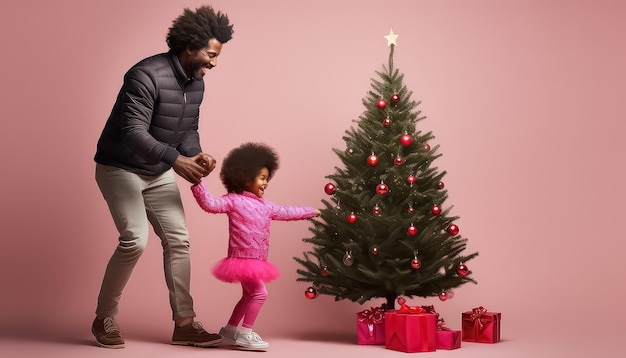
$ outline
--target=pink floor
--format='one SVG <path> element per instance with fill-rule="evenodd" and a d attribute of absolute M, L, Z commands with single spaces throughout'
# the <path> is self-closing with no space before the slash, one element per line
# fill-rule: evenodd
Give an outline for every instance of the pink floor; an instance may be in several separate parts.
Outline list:
<path fill-rule="evenodd" d="M 573 357 L 597 357 L 608 358 L 625 356 L 618 337 L 602 337 L 598 335 L 585 338 L 567 337 L 555 332 L 555 337 L 524 339 L 507 338 L 496 344 L 485 344 L 462 342 L 462 348 L 450 351 L 442 350 L 424 353 L 405 353 L 386 349 L 382 346 L 367 346 L 355 344 L 355 336 L 351 331 L 342 336 L 336 335 L 312 334 L 306 337 L 262 337 L 272 345 L 264 352 L 250 352 L 235 350 L 229 347 L 203 348 L 173 346 L 169 344 L 168 337 L 149 333 L 144 336 L 133 333 L 130 337 L 126 336 L 126 347 L 122 349 L 107 349 L 96 347 L 90 334 L 87 332 L 81 336 L 69 339 L 61 336 L 54 338 L 26 338 L 22 337 L 0 338 L 0 357 L 21 358 L 45 357 L 50 358 L 86 358 L 113 357 L 117 358 L 166 357 L 218 357 L 222 358 L 259 356 L 264 357 L 334 358 L 401 357 L 408 355 L 414 355 L 437 358 L 456 357 L 472 358 Z"/>

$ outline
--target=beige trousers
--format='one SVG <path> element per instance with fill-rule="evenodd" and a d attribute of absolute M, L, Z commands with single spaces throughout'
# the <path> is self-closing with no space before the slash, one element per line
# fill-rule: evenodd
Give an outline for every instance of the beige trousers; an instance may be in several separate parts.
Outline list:
<path fill-rule="evenodd" d="M 129 279 L 135 266 L 147 245 L 150 223 L 161 241 L 165 279 L 169 293 L 169 298 L 174 320 L 184 317 L 195 317 L 192 298 L 189 291 L 190 279 L 189 237 L 185 221 L 185 216 L 179 190 L 172 170 L 153 177 L 143 176 L 115 167 L 96 164 L 96 180 L 103 196 L 107 203 L 112 217 L 119 234 L 117 246 L 107 265 L 98 298 L 96 314 L 99 318 L 114 316 L 118 313 L 118 306 L 123 290 Z"/>

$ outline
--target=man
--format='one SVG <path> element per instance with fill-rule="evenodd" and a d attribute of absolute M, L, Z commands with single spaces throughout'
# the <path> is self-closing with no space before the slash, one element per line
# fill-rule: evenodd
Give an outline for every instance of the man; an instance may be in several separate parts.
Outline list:
<path fill-rule="evenodd" d="M 198 135 L 199 108 L 203 98 L 204 88 L 203 77 L 209 69 L 215 67 L 223 44 L 232 39 L 233 29 L 226 15 L 204 5 L 194 11 L 187 9 L 172 23 L 166 38 L 169 51 L 146 58 L 132 67 L 125 75 L 122 87 L 98 142 L 95 157 L 97 183 L 108 206 L 119 234 L 118 244 L 106 268 L 98 299 L 95 319 L 92 325 L 92 331 L 99 346 L 110 348 L 123 348 L 124 342 L 115 319 L 122 292 L 147 244 L 150 223 L 162 244 L 165 277 L 175 325 L 171 344 L 206 347 L 217 344 L 223 339 L 220 335 L 206 332 L 200 323 L 194 321 L 193 301 L 189 291 L 190 279 L 189 238 L 181 198 L 173 172 L 195 185 L 215 168 L 215 159 L 202 151 Z"/>

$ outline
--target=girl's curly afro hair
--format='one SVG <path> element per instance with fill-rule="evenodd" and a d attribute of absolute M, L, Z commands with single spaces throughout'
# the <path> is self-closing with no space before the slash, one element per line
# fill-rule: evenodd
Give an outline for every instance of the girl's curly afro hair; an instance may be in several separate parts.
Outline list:
<path fill-rule="evenodd" d="M 179 53 L 189 47 L 195 50 L 205 47 L 210 39 L 214 38 L 223 44 L 227 42 L 232 38 L 233 32 L 233 25 L 229 23 L 229 19 L 227 15 L 219 11 L 215 12 L 213 8 L 209 6 L 202 6 L 193 11 L 187 8 L 180 16 L 174 20 L 172 25 L 169 29 L 166 39 L 167 44 L 172 51 Z"/>
<path fill-rule="evenodd" d="M 277 154 L 272 148 L 265 144 L 249 142 L 231 150 L 226 156 L 221 167 L 220 178 L 228 193 L 241 193 L 245 190 L 248 184 L 252 182 L 263 168 L 267 168 L 269 174 L 268 181 L 272 178 L 279 165 L 279 159 Z"/>

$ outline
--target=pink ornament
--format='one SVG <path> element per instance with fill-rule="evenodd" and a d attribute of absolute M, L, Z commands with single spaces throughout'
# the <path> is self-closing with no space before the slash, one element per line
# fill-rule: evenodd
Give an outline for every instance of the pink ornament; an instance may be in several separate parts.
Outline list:
<path fill-rule="evenodd" d="M 329 183 L 325 185 L 324 190 L 326 194 L 330 195 L 334 194 L 334 193 L 336 189 L 335 185 L 333 183 Z"/>
<path fill-rule="evenodd" d="M 453 299 L 454 297 L 454 291 L 451 287 L 451 289 L 449 289 L 445 291 L 446 293 L 446 297 L 449 299 Z"/>
<path fill-rule="evenodd" d="M 439 294 L 439 299 L 442 301 L 446 301 L 448 298 L 447 293 L 444 291 Z"/>
<path fill-rule="evenodd" d="M 430 151 L 431 148 L 429 144 L 427 142 L 425 145 L 424 143 L 423 149 L 426 151 Z"/>
<path fill-rule="evenodd" d="M 367 164 L 372 167 L 374 167 L 378 165 L 379 160 L 377 156 L 373 154 L 369 156 L 367 160 Z"/>
<path fill-rule="evenodd" d="M 393 94 L 391 97 L 391 101 L 395 103 L 399 102 L 400 98 L 401 97 L 397 94 Z"/>
<path fill-rule="evenodd" d="M 407 133 L 403 134 L 400 139 L 401 144 L 405 146 L 406 147 L 410 146 L 412 144 L 413 138 Z"/>

